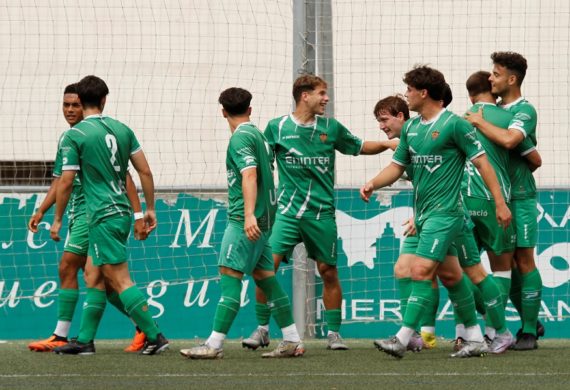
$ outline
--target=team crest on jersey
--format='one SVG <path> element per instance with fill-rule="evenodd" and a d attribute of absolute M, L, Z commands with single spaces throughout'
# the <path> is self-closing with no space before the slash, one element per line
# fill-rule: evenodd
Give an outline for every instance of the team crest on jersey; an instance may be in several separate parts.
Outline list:
<path fill-rule="evenodd" d="M 329 136 L 325 133 L 321 133 L 319 136 L 319 137 L 321 141 L 321 142 L 325 143 L 327 141 L 328 137 Z"/>
<path fill-rule="evenodd" d="M 432 139 L 433 140 L 437 139 L 440 133 L 438 130 L 434 130 L 431 135 Z"/>

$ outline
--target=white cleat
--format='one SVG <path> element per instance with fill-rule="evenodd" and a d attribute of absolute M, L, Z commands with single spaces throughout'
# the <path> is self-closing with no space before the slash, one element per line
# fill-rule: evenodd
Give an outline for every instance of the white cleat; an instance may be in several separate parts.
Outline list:
<path fill-rule="evenodd" d="M 248 338 L 242 340 L 242 347 L 247 348 L 254 350 L 260 347 L 265 347 L 269 346 L 270 342 L 269 332 L 265 328 L 257 327 Z"/>
<path fill-rule="evenodd" d="M 328 342 L 327 340 L 327 349 L 332 350 L 347 350 L 349 349 L 338 332 L 332 332 L 327 335 Z"/>
<path fill-rule="evenodd" d="M 281 358 L 300 357 L 304 355 L 305 351 L 304 344 L 301 342 L 284 341 L 286 340 L 280 342 L 276 349 L 270 352 L 264 353 L 262 355 L 263 358 Z"/>
<path fill-rule="evenodd" d="M 450 357 L 455 358 L 481 357 L 486 355 L 490 351 L 485 341 L 478 342 L 472 341 L 465 341 L 462 345 L 460 350 L 450 355 Z"/>
<path fill-rule="evenodd" d="M 208 344 L 203 344 L 198 346 L 187 349 L 180 350 L 180 354 L 186 358 L 191 359 L 222 359 L 224 355 L 222 347 L 218 349 L 210 347 Z"/>

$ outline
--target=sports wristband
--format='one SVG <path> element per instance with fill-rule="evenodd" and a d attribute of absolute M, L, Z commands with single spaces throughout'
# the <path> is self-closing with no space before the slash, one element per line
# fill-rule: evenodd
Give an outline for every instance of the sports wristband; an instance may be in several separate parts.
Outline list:
<path fill-rule="evenodd" d="M 144 217 L 144 213 L 142 212 L 136 212 L 133 214 L 135 222 L 136 220 L 143 219 Z"/>

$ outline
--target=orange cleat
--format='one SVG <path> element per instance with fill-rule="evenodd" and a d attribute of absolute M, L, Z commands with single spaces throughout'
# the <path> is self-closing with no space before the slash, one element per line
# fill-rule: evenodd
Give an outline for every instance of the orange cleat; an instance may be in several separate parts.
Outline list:
<path fill-rule="evenodd" d="M 137 329 L 131 345 L 130 345 L 123 350 L 126 352 L 138 352 L 142 350 L 147 339 L 145 334 L 141 331 Z"/>
<path fill-rule="evenodd" d="M 51 352 L 54 348 L 63 346 L 67 344 L 68 342 L 67 338 L 58 336 L 54 334 L 47 339 L 35 342 L 29 343 L 28 347 L 31 351 L 40 352 Z"/>

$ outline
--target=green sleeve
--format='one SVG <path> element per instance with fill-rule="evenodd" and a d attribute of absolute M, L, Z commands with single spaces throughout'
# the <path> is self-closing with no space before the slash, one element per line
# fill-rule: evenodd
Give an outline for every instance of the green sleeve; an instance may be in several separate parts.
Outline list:
<path fill-rule="evenodd" d="M 77 142 L 74 138 L 74 135 L 71 130 L 66 132 L 64 136 L 60 145 L 60 149 L 62 161 L 62 171 L 69 170 L 80 170 L 80 148 Z"/>
<path fill-rule="evenodd" d="M 478 139 L 475 128 L 467 121 L 461 118 L 457 118 L 454 129 L 454 139 L 458 148 L 463 152 L 468 160 L 472 160 L 478 156 L 485 153 L 481 143 Z"/>
<path fill-rule="evenodd" d="M 409 119 L 404 125 L 402 131 L 399 144 L 395 151 L 393 155 L 392 160 L 400 165 L 407 167 L 411 164 L 411 156 L 409 150 L 409 146 L 407 141 L 407 137 L 408 129 L 411 123 Z M 410 171 L 409 177 L 411 177 L 411 169 Z"/>
<path fill-rule="evenodd" d="M 130 146 L 130 155 L 132 155 L 142 149 L 140 144 L 135 134 L 132 130 L 133 129 L 128 128 L 129 132 Z"/>
<path fill-rule="evenodd" d="M 522 132 L 526 138 L 534 135 L 536 130 L 537 120 L 537 115 L 536 111 L 532 105 L 528 104 L 523 104 L 515 114 L 509 124 L 509 128 L 516 129 Z"/>
<path fill-rule="evenodd" d="M 244 131 L 240 131 L 233 134 L 230 140 L 229 147 L 229 151 L 232 159 L 240 172 L 248 168 L 257 167 L 258 163 L 256 155 L 256 148 L 251 135 Z"/>
<path fill-rule="evenodd" d="M 333 126 L 337 125 L 336 126 L 337 130 L 337 137 L 335 143 L 335 149 L 343 154 L 348 155 L 353 155 L 355 156 L 359 154 L 362 148 L 363 141 L 359 138 L 351 133 L 348 129 L 339 122 L 334 119 L 330 118 L 329 120 L 334 121 Z"/>

